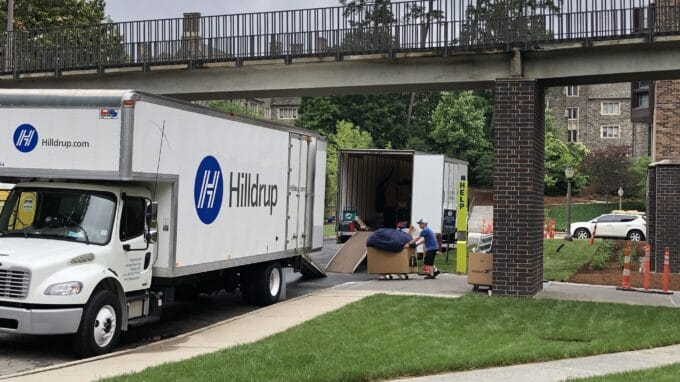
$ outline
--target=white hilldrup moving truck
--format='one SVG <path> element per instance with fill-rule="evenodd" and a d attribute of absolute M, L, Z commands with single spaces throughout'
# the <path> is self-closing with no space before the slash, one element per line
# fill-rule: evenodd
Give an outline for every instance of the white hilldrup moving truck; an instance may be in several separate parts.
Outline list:
<path fill-rule="evenodd" d="M 455 223 L 458 186 L 461 177 L 468 177 L 468 162 L 449 158 L 440 154 L 433 154 L 409 150 L 359 149 L 340 149 L 338 155 L 337 198 L 336 202 L 337 230 L 337 241 L 343 242 L 354 234 L 358 228 L 356 222 L 357 216 L 371 228 L 395 228 L 399 222 L 406 222 L 413 226 L 418 218 L 426 218 L 429 222 L 428 226 L 436 233 L 446 232 L 446 228 Z"/>
<path fill-rule="evenodd" d="M 73 334 L 75 350 L 84 356 L 106 353 L 114 347 L 122 329 L 157 320 L 163 304 L 185 295 L 240 288 L 246 300 L 262 306 L 276 302 L 285 287 L 282 267 L 300 268 L 300 254 L 322 247 L 326 151 L 326 139 L 312 132 L 262 121 L 234 117 L 218 111 L 136 91 L 92 90 L 0 90 L 0 181 L 16 182 L 0 215 L 0 332 L 36 334 Z"/>

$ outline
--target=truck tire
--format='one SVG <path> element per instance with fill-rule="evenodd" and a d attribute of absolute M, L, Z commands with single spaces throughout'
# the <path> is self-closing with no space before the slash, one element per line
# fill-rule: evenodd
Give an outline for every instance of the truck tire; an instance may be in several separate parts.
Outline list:
<path fill-rule="evenodd" d="M 120 326 L 122 316 L 121 309 L 117 296 L 113 292 L 106 290 L 100 290 L 95 292 L 90 300 L 85 307 L 79 328 L 73 339 L 73 346 L 76 353 L 82 357 L 89 357 L 104 354 L 110 352 L 115 346 L 117 342 L 121 331 Z"/>
<path fill-rule="evenodd" d="M 246 276 L 242 283 L 241 287 L 244 299 L 247 303 L 260 306 L 266 306 L 277 302 L 280 297 L 282 287 L 283 277 L 281 265 L 277 262 L 273 262 L 253 267 L 250 271 L 246 273 Z"/>

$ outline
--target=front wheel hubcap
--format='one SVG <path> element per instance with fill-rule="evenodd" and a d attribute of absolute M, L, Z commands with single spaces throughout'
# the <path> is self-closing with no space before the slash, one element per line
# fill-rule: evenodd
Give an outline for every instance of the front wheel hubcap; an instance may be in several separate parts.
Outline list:
<path fill-rule="evenodd" d="M 281 280 L 281 273 L 280 269 L 275 267 L 271 270 L 269 279 L 269 283 L 270 295 L 273 296 L 277 296 L 279 292 L 280 288 Z"/>
<path fill-rule="evenodd" d="M 98 311 L 94 324 L 94 340 L 99 347 L 105 347 L 110 344 L 116 331 L 117 322 L 114 308 L 109 305 L 105 305 Z"/>

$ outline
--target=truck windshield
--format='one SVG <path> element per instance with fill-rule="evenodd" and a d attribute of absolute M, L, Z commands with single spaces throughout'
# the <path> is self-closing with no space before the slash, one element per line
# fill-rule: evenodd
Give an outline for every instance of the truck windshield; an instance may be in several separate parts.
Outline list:
<path fill-rule="evenodd" d="M 115 213 L 116 199 L 114 195 L 108 193 L 76 190 L 41 188 L 17 188 L 11 192 L 0 215 L 0 236 L 21 236 L 64 240 L 103 245 L 109 243 Z"/>

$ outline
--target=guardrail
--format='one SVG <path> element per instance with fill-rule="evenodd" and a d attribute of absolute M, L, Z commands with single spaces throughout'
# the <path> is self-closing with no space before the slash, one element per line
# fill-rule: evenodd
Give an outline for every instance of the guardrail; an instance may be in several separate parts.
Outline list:
<path fill-rule="evenodd" d="M 680 34 L 680 0 L 665 0 L 663 5 L 655 5 L 653 0 L 543 0 L 535 2 L 524 0 L 422 0 L 391 3 L 383 0 L 372 3 L 334 7 L 202 17 L 198 14 L 187 14 L 182 18 L 151 20 L 55 28 L 20 30 L 0 33 L 0 74 L 19 76 L 24 73 L 53 72 L 58 76 L 62 71 L 92 69 L 102 72 L 108 68 L 140 66 L 146 69 L 154 65 L 183 64 L 194 67 L 213 62 L 234 62 L 239 66 L 244 60 L 283 59 L 288 62 L 297 57 L 330 56 L 340 60 L 347 54 L 395 53 L 432 50 L 444 56 L 455 50 L 530 48 L 532 44 L 544 42 L 585 41 L 586 45 L 593 40 L 644 37 L 651 43 L 658 34 Z"/>

